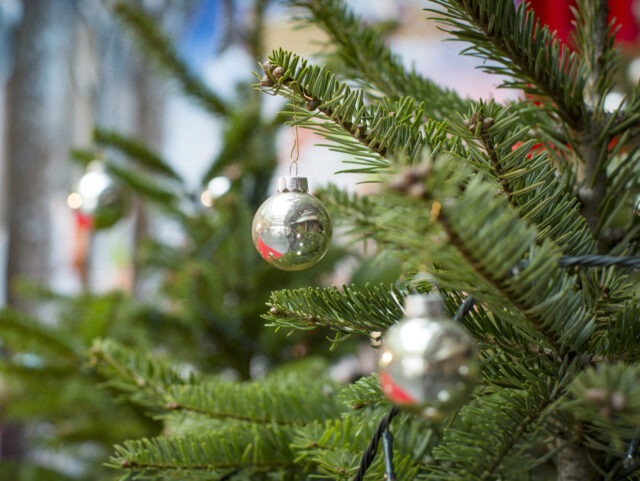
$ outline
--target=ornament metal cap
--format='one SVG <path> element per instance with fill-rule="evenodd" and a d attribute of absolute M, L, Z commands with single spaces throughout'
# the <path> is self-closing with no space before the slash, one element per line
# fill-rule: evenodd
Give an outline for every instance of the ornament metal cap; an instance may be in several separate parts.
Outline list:
<path fill-rule="evenodd" d="M 412 294 L 405 298 L 404 307 L 406 317 L 411 318 L 425 317 L 430 318 L 441 318 L 445 317 L 445 309 L 444 304 L 440 295 L 433 293 L 431 294 Z"/>
<path fill-rule="evenodd" d="M 297 192 L 304 193 L 308 192 L 308 182 L 306 177 L 284 176 L 278 178 L 277 185 L 277 192 L 281 193 L 284 192 Z"/>

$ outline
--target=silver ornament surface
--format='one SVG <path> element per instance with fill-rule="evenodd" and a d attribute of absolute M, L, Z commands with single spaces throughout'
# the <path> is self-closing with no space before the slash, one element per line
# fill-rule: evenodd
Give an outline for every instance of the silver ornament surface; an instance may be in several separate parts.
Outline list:
<path fill-rule="evenodd" d="M 267 262 L 280 269 L 290 271 L 302 270 L 310 267 L 319 261 L 327 252 L 332 235 L 332 226 L 329 214 L 322 202 L 307 192 L 307 179 L 303 177 L 279 177 L 277 187 L 277 193 L 268 198 L 259 208 L 254 217 L 252 227 L 253 243 L 260 254 Z"/>
<path fill-rule="evenodd" d="M 379 356 L 379 373 L 382 390 L 386 397 L 401 408 L 416 412 L 430 419 L 439 419 L 459 406 L 466 400 L 473 389 L 479 374 L 480 365 L 472 338 L 464 327 L 446 318 L 442 301 L 438 295 L 411 295 L 405 301 L 406 317 L 388 329 L 385 334 Z"/>
<path fill-rule="evenodd" d="M 91 218 L 95 229 L 101 229 L 109 227 L 116 223 L 125 213 L 127 205 L 126 193 L 123 188 L 104 168 L 101 162 L 91 162 L 87 168 L 87 172 L 82 176 L 78 183 L 74 194 L 77 194 L 77 209 L 84 214 Z"/>

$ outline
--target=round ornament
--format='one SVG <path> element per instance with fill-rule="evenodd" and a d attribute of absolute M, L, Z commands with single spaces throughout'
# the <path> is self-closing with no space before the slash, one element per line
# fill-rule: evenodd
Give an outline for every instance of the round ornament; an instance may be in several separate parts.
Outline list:
<path fill-rule="evenodd" d="M 212 178 L 207 184 L 207 188 L 201 193 L 201 201 L 204 206 L 209 207 L 213 206 L 215 201 L 227 193 L 230 189 L 232 184 L 231 181 L 228 177 L 223 175 Z"/>
<path fill-rule="evenodd" d="M 109 227 L 116 223 L 125 213 L 127 205 L 125 192 L 121 185 L 108 174 L 101 162 L 92 162 L 87 166 L 87 171 L 80 179 L 75 190 L 68 198 L 68 205 L 91 219 L 92 226 L 95 230 Z"/>
<path fill-rule="evenodd" d="M 379 374 L 382 390 L 386 397 L 401 408 L 417 412 L 430 419 L 438 419 L 455 409 L 465 401 L 472 390 L 478 377 L 480 367 L 472 337 L 462 326 L 446 318 L 442 299 L 437 295 L 411 295 L 405 299 L 405 317 L 386 331 L 379 358 Z"/>
<path fill-rule="evenodd" d="M 270 197 L 260 206 L 253 220 L 252 233 L 254 245 L 262 257 L 272 265 L 280 269 L 290 271 L 303 270 L 317 263 L 327 252 L 332 234 L 332 226 L 328 211 L 318 199 L 308 193 L 308 183 L 306 177 L 279 177 L 277 185 L 277 193 Z"/>

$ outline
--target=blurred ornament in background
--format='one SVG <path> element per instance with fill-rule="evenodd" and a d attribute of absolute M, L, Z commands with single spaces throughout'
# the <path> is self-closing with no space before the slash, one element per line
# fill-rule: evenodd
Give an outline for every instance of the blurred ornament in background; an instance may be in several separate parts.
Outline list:
<path fill-rule="evenodd" d="M 293 271 L 306 269 L 317 263 L 327 252 L 332 235 L 332 225 L 328 211 L 321 201 L 308 193 L 307 177 L 287 177 L 278 178 L 277 193 L 267 199 L 259 208 L 253 220 L 252 233 L 254 245 L 263 258 L 272 265 L 282 270 Z"/>
<path fill-rule="evenodd" d="M 231 187 L 231 180 L 225 176 L 217 176 L 210 180 L 207 185 L 207 189 L 201 194 L 201 201 L 204 206 L 211 207 L 217 199 L 221 197 L 228 192 Z"/>
<path fill-rule="evenodd" d="M 424 295 L 409 295 L 405 301 L 405 317 L 386 331 L 379 356 L 379 376 L 384 395 L 400 408 L 416 412 L 427 418 L 437 420 L 458 407 L 468 398 L 479 376 L 480 365 L 471 335 L 459 324 L 453 322 L 445 316 L 444 305 L 440 296 L 436 294 Z"/>
<path fill-rule="evenodd" d="M 87 167 L 87 171 L 80 179 L 74 191 L 67 197 L 68 206 L 89 218 L 93 229 L 102 229 L 110 227 L 124 216 L 127 206 L 127 200 L 125 190 L 106 170 L 104 164 L 100 161 L 92 161 Z"/>

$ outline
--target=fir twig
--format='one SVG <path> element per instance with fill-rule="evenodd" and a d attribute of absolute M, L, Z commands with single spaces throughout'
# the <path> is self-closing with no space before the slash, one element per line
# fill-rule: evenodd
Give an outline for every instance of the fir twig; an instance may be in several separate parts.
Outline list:
<path fill-rule="evenodd" d="M 348 9 L 342 0 L 290 0 L 291 4 L 302 9 L 306 13 L 296 18 L 304 24 L 322 28 L 331 37 L 331 45 L 337 47 L 337 54 L 344 63 L 352 77 L 359 79 L 366 87 L 370 85 L 391 99 L 399 99 L 406 96 L 415 99 L 416 104 L 426 101 L 425 116 L 443 121 L 454 112 L 464 110 L 467 102 L 463 100 L 453 91 L 440 87 L 430 80 L 423 77 L 414 70 L 406 71 L 400 58 L 390 50 L 374 27 L 366 25 L 361 19 Z"/>
<path fill-rule="evenodd" d="M 215 115 L 227 115 L 229 111 L 226 103 L 205 85 L 197 76 L 192 73 L 184 62 L 179 58 L 171 41 L 143 11 L 128 2 L 117 2 L 114 8 L 114 12 L 132 33 L 143 48 L 161 69 L 178 81 L 185 94 L 193 98 L 211 113 Z"/>
<path fill-rule="evenodd" d="M 445 26 L 445 30 L 459 40 L 471 42 L 471 46 L 463 50 L 464 54 L 480 57 L 493 62 L 480 67 L 488 72 L 505 75 L 512 78 L 502 86 L 517 88 L 552 101 L 554 107 L 563 120 L 576 129 L 583 129 L 587 123 L 587 111 L 582 95 L 586 77 L 585 70 L 580 58 L 558 39 L 547 26 L 542 25 L 524 1 L 517 8 L 511 0 L 434 0 L 443 10 L 427 9 L 436 21 Z"/>
<path fill-rule="evenodd" d="M 180 180 L 178 174 L 159 156 L 141 143 L 131 138 L 126 137 L 116 132 L 99 129 L 94 129 L 94 141 L 98 144 L 112 148 L 124 154 L 144 167 L 173 179 Z"/>

